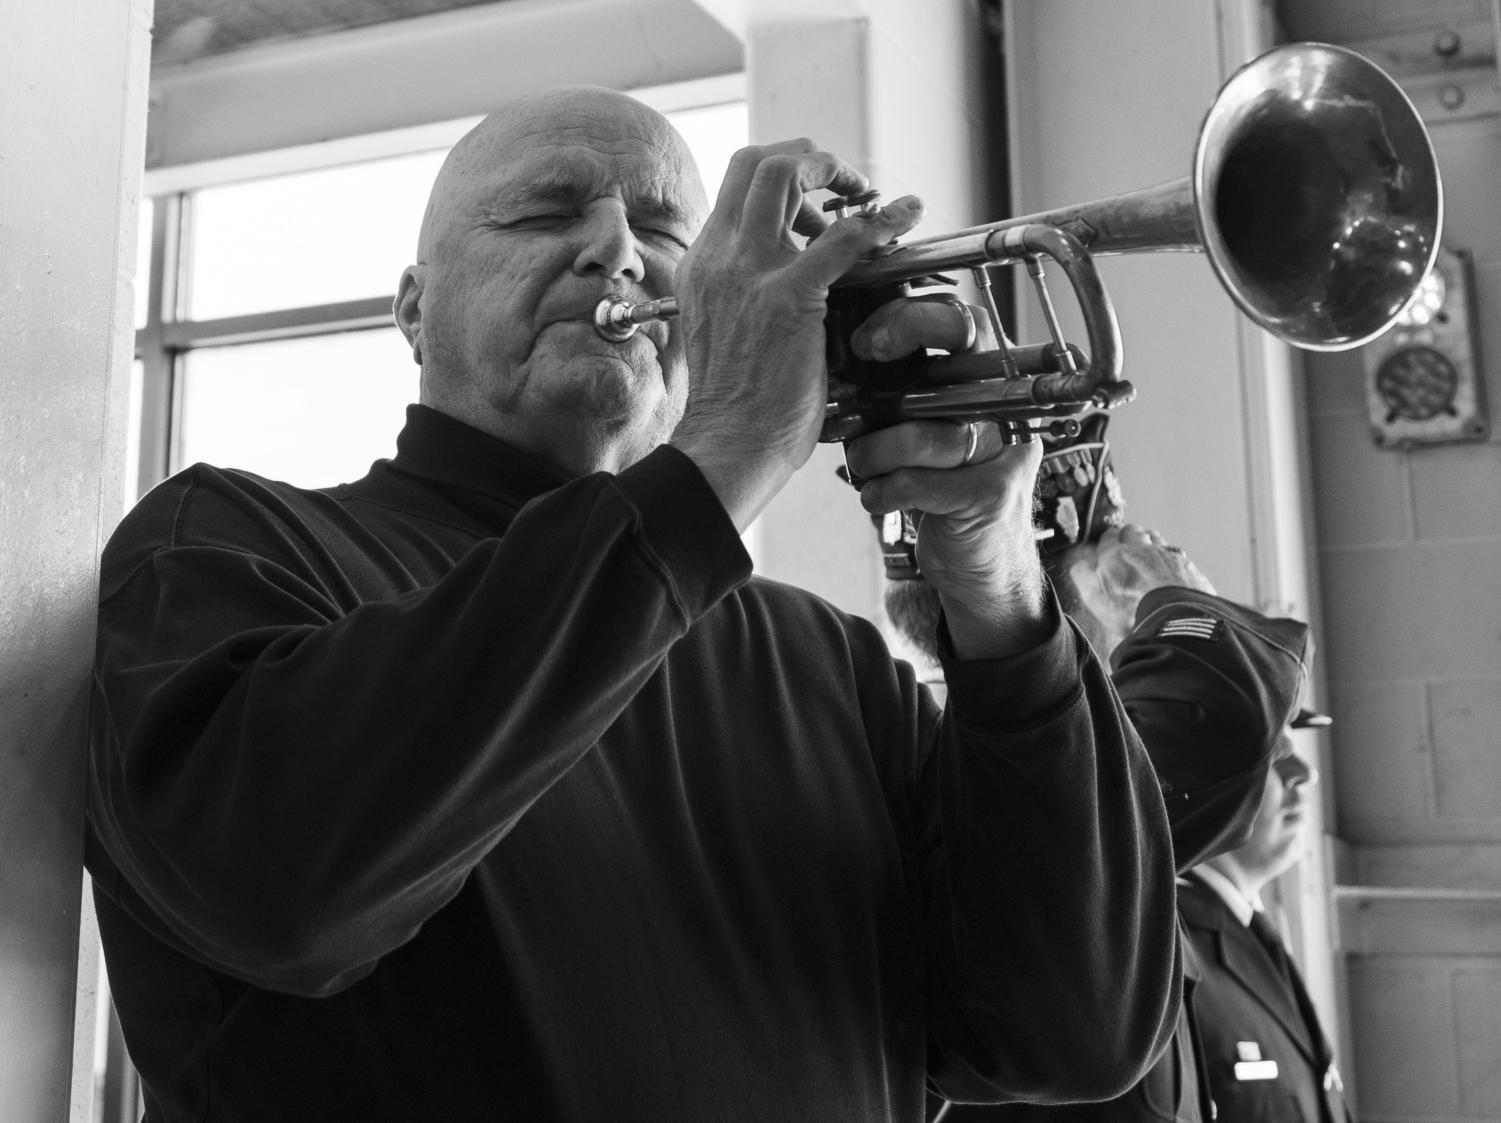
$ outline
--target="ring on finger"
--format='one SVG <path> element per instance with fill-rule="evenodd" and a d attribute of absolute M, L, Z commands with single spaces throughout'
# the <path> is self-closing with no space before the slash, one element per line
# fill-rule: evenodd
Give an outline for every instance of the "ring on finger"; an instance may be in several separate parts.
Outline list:
<path fill-rule="evenodd" d="M 971 464 L 978 448 L 979 438 L 979 424 L 975 421 L 966 422 L 967 433 L 967 443 L 965 452 L 961 462 L 961 466 L 967 466 Z"/>
<path fill-rule="evenodd" d="M 977 343 L 978 332 L 975 318 L 970 306 L 954 295 L 945 295 L 943 302 L 953 307 L 960 315 L 963 321 L 964 329 L 964 338 L 962 344 L 958 347 L 950 349 L 952 354 L 967 353 L 973 351 Z"/>

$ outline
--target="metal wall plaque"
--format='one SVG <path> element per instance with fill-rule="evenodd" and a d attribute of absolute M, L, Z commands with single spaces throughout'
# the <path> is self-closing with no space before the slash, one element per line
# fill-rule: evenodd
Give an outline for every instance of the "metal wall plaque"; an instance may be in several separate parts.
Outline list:
<path fill-rule="evenodd" d="M 1485 440 L 1489 434 L 1477 337 L 1472 260 L 1468 251 L 1443 248 L 1419 291 L 1396 325 L 1364 349 L 1367 406 L 1374 439 L 1378 446 L 1400 448 L 1422 444 Z"/>

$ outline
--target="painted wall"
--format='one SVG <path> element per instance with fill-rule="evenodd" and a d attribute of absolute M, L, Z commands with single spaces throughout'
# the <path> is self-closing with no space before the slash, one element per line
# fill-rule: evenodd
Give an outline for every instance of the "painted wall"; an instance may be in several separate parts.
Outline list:
<path fill-rule="evenodd" d="M 6 294 L 6 342 L 0 378 L 0 903 L 0 1116 L 23 1122 L 90 1118 L 97 942 L 88 931 L 80 941 L 82 809 L 88 665 L 93 646 L 98 554 L 103 532 L 119 517 L 137 194 L 142 160 L 151 0 L 25 0 L 7 7 L 7 32 L 0 39 L 0 200 L 0 291 Z"/>

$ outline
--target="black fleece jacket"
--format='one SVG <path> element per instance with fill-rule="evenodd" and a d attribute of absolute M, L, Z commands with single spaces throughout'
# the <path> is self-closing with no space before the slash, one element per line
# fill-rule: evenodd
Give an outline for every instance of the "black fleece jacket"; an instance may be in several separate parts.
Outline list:
<path fill-rule="evenodd" d="M 1171 852 L 1161 795 L 1103 670 L 1062 617 L 1045 643 L 1013 659 L 950 663 L 944 715 L 872 627 L 799 590 L 753 577 L 740 539 L 695 466 L 669 447 L 618 474 L 565 480 L 534 459 L 436 412 L 413 406 L 394 457 L 356 483 L 314 492 L 200 465 L 155 488 L 127 517 L 104 554 L 87 848 L 114 997 L 154 1120 L 906 1120 L 921 1119 L 925 1078 L 955 1097 L 1112 1095 L 1135 1081 L 1170 1032 L 1178 996 Z"/>

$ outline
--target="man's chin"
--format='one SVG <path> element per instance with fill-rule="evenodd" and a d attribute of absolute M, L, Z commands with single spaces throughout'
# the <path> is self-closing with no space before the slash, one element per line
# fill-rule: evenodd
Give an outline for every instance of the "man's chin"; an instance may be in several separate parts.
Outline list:
<path fill-rule="evenodd" d="M 668 399 L 658 378 L 645 384 L 608 363 L 603 369 L 573 372 L 586 377 L 572 379 L 549 394 L 547 408 L 559 440 L 569 443 L 576 439 L 605 456 L 607 463 L 620 465 L 631 464 L 668 439 L 681 413 Z"/>
<path fill-rule="evenodd" d="M 573 355 L 547 382 L 546 394 L 554 403 L 576 416 L 604 422 L 613 420 L 627 426 L 634 417 L 651 412 L 664 393 L 660 369 L 613 354 Z"/>

